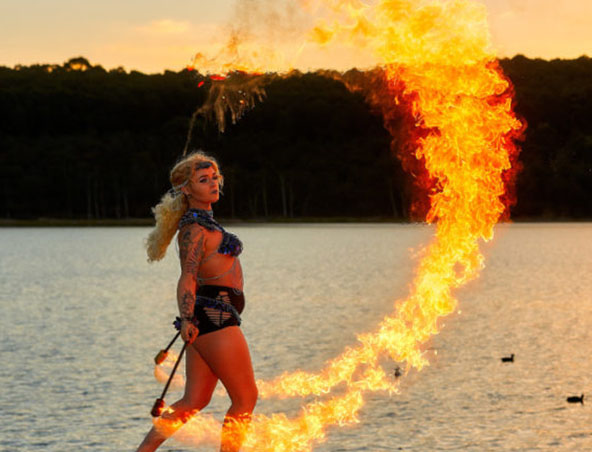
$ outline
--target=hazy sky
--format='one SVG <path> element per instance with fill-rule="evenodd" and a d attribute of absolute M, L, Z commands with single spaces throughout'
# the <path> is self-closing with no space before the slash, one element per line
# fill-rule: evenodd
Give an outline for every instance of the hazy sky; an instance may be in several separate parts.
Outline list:
<path fill-rule="evenodd" d="M 61 63 L 74 56 L 84 56 L 94 64 L 100 64 L 108 69 L 119 66 L 146 72 L 160 72 L 165 69 L 179 70 L 188 64 L 196 52 L 211 51 L 219 45 L 225 26 L 232 22 L 235 0 L 0 0 L 0 65 L 11 66 L 16 64 Z M 532 57 L 550 58 L 575 58 L 585 54 L 592 55 L 592 0 L 477 0 L 487 6 L 493 42 L 500 56 L 512 56 L 519 53 Z M 326 67 L 331 65 L 326 55 L 308 55 L 302 65 Z M 272 0 L 246 0 L 253 4 Z"/>

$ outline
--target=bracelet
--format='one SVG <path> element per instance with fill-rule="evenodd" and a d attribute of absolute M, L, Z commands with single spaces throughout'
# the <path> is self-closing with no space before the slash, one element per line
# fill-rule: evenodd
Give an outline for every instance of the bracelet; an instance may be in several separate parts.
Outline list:
<path fill-rule="evenodd" d="M 187 321 L 191 323 L 192 323 L 193 319 L 194 318 L 185 317 L 181 317 L 177 316 L 174 321 L 173 324 L 177 330 L 181 330 L 181 326 L 183 321 Z"/>

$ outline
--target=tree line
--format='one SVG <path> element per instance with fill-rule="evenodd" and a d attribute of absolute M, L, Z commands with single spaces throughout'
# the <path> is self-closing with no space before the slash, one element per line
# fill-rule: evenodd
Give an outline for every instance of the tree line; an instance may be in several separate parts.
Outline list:
<path fill-rule="evenodd" d="M 201 75 L 189 70 L 150 75 L 118 69 L 108 71 L 79 57 L 60 65 L 0 67 L 0 177 L 1 181 L 0 218 L 142 218 L 150 216 L 150 209 L 169 187 L 168 171 L 183 152 L 191 114 L 206 100 L 208 85 L 200 86 Z M 276 79 L 266 87 L 267 98 L 221 134 L 214 122 L 199 117 L 190 146 L 203 149 L 219 159 L 225 176 L 224 195 L 216 209 L 220 217 L 245 219 L 312 218 L 328 217 L 408 219 L 411 197 L 410 176 L 404 172 L 390 147 L 391 137 L 383 126 L 383 118 L 366 104 L 362 94 L 349 92 L 342 83 L 315 72 Z M 592 124 L 592 61 L 585 56 L 576 60 L 533 60 L 520 56 L 500 61 L 516 90 L 516 112 L 529 123 L 521 156 L 523 167 L 517 186 L 518 202 L 511 213 L 514 218 L 541 219 L 583 219 L 592 217 Z"/>

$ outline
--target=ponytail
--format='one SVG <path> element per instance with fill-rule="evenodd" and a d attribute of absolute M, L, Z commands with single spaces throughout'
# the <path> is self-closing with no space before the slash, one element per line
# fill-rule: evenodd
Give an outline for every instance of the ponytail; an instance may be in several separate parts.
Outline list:
<path fill-rule="evenodd" d="M 161 202 L 151 209 L 156 221 L 155 227 L 150 233 L 146 240 L 146 246 L 149 262 L 158 261 L 164 257 L 167 249 L 177 230 L 179 220 L 188 208 L 187 202 L 185 196 L 181 194 L 175 195 L 168 192 L 161 198 Z"/>

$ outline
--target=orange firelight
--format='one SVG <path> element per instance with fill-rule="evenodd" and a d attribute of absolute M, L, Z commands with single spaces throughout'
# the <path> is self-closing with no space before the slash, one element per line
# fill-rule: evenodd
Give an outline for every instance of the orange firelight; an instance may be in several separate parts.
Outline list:
<path fill-rule="evenodd" d="M 519 149 L 514 143 L 526 126 L 514 116 L 511 84 L 502 72 L 491 48 L 484 6 L 472 0 L 382 0 L 370 4 L 361 0 L 306 0 L 307 8 L 323 14 L 309 36 L 324 46 L 347 42 L 366 48 L 380 56 L 387 88 L 368 97 L 380 98 L 386 121 L 390 111 L 402 104 L 409 105 L 413 128 L 422 133 L 410 134 L 414 141 L 404 147 L 402 158 L 422 162 L 425 173 L 422 185 L 429 202 L 425 220 L 436 225 L 435 239 L 424 249 L 407 298 L 396 301 L 394 309 L 373 331 L 358 336 L 359 344 L 331 360 L 318 372 L 297 371 L 283 374 L 270 381 L 258 381 L 260 398 L 317 396 L 313 401 L 303 405 L 299 415 L 293 419 L 281 414 L 253 416 L 242 451 L 311 451 L 315 443 L 325 440 L 327 426 L 356 424 L 366 394 L 376 391 L 398 392 L 398 381 L 380 365 L 386 358 L 418 371 L 429 364 L 423 345 L 442 328 L 441 319 L 455 311 L 457 303 L 452 291 L 477 277 L 485 262 L 479 250 L 479 240 L 492 240 L 494 227 L 512 202 Z M 210 416 L 196 415 L 189 420 L 176 438 L 184 440 L 210 441 L 203 434 L 216 423 Z M 161 419 L 157 423 L 162 432 L 175 431 Z M 261 61 L 253 67 L 265 67 Z"/>

